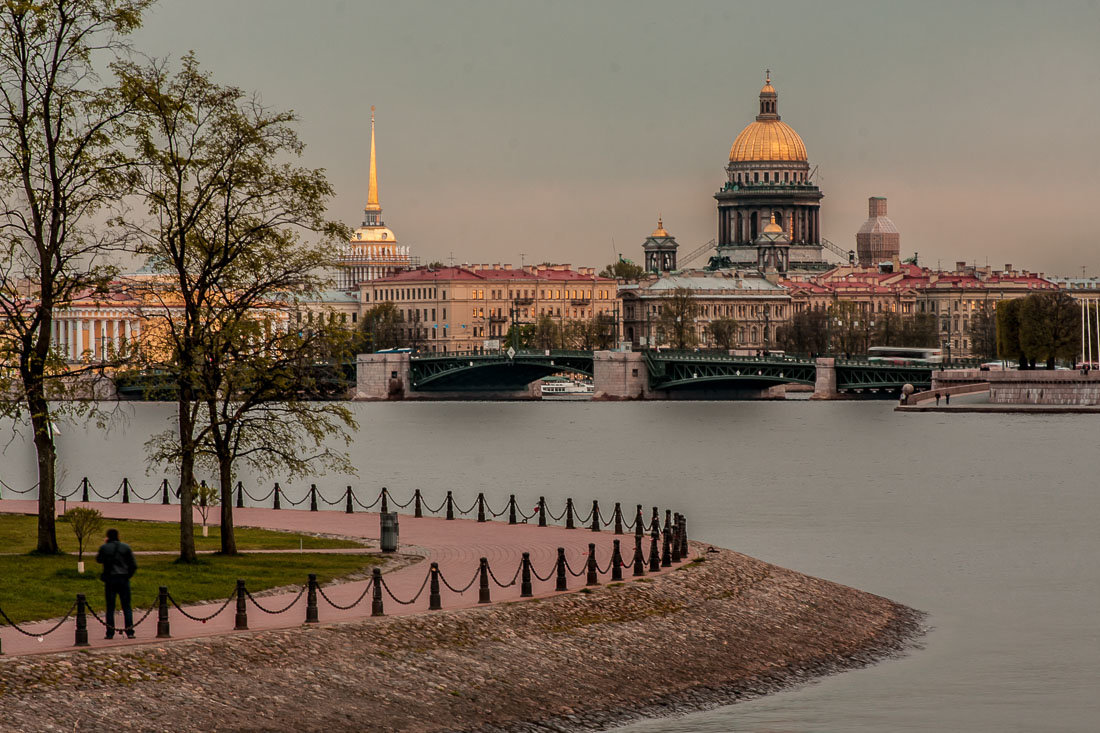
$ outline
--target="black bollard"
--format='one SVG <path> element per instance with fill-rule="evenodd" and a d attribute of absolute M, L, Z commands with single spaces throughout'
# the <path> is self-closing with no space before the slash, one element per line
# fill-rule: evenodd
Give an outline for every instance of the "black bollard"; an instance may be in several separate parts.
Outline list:
<path fill-rule="evenodd" d="M 381 570 L 375 567 L 372 571 L 372 581 L 373 585 L 372 592 L 372 605 L 371 616 L 380 616 L 384 615 L 382 590 L 383 592 Z"/>
<path fill-rule="evenodd" d="M 521 597 L 527 598 L 533 596 L 532 587 L 530 553 L 525 551 L 522 555 L 521 586 Z"/>
<path fill-rule="evenodd" d="M 420 489 L 414 489 L 414 518 L 423 518 L 422 498 Z"/>
<path fill-rule="evenodd" d="M 645 562 L 642 550 L 642 538 L 639 536 L 635 536 L 635 547 L 633 561 L 633 576 L 637 577 L 646 575 L 645 568 Z"/>
<path fill-rule="evenodd" d="M 316 574 L 312 573 L 308 575 L 308 585 L 305 623 L 318 623 L 317 578 Z"/>
<path fill-rule="evenodd" d="M 310 493 L 310 511 L 314 512 L 318 511 L 317 494 L 317 488 L 315 484 L 311 484 Z"/>
<path fill-rule="evenodd" d="M 170 638 L 168 587 L 160 586 L 158 590 L 158 612 L 157 633 L 156 638 Z"/>
<path fill-rule="evenodd" d="M 433 562 L 430 568 L 430 583 L 429 610 L 441 610 L 441 604 L 439 574 L 438 564 Z"/>
<path fill-rule="evenodd" d="M 248 630 L 247 619 L 246 592 L 244 580 L 238 578 L 236 592 L 236 608 L 235 625 L 234 630 Z"/>
<path fill-rule="evenodd" d="M 483 557 L 480 560 L 480 568 L 479 572 L 480 576 L 479 589 L 479 604 L 491 603 L 490 593 L 488 567 L 488 559 Z"/>
<path fill-rule="evenodd" d="M 350 485 L 346 487 L 345 502 L 345 513 L 350 514 L 354 513 L 353 502 L 353 497 L 352 488 Z"/>
<path fill-rule="evenodd" d="M 81 501 L 85 503 L 89 502 L 89 486 L 87 477 L 82 478 L 82 496 Z"/>
<path fill-rule="evenodd" d="M 508 524 L 513 525 L 517 523 L 517 512 L 515 495 L 511 493 L 509 501 L 509 515 Z"/>
<path fill-rule="evenodd" d="M 538 513 L 538 527 L 547 527 L 547 521 L 546 502 L 544 496 L 539 496 Z"/>
<path fill-rule="evenodd" d="M 685 560 L 689 558 L 689 549 L 686 525 L 686 517 L 681 514 L 680 528 L 681 558 Z"/>
<path fill-rule="evenodd" d="M 621 553 L 620 540 L 616 539 L 613 543 L 613 550 L 611 564 L 611 579 L 613 582 L 618 581 L 622 581 L 623 577 L 622 570 L 622 558 Z"/>
<path fill-rule="evenodd" d="M 654 525 L 660 527 L 659 512 L 658 507 L 653 507 L 653 511 L 650 524 L 650 531 Z"/>
<path fill-rule="evenodd" d="M 76 619 L 75 638 L 74 645 L 78 647 L 84 647 L 89 646 L 88 637 L 86 606 L 85 594 L 77 594 L 76 599 Z M 108 630 L 113 631 L 112 625 L 114 619 L 108 619 Z"/>
<path fill-rule="evenodd" d="M 557 551 L 558 552 L 556 566 L 556 591 L 567 591 L 567 585 L 566 568 L 565 549 L 559 547 Z"/>
<path fill-rule="evenodd" d="M 162 483 L 162 505 L 170 505 L 169 485 L 168 480 L 164 479 Z"/>
<path fill-rule="evenodd" d="M 649 558 L 649 568 L 650 572 L 659 572 L 660 568 L 660 558 L 659 533 L 656 529 L 651 532 L 651 540 Z"/>
<path fill-rule="evenodd" d="M 454 520 L 454 510 L 453 495 L 451 490 L 448 490 L 446 497 L 446 520 Z"/>
<path fill-rule="evenodd" d="M 485 513 L 485 501 L 483 492 L 479 492 L 477 499 L 477 506 L 478 510 L 477 515 L 477 521 L 483 524 L 486 520 Z"/>
<path fill-rule="evenodd" d="M 273 494 L 274 498 L 273 508 L 277 510 L 281 509 L 280 494 L 280 487 L 277 481 L 274 486 Z"/>
<path fill-rule="evenodd" d="M 124 477 L 122 481 L 122 503 L 126 504 L 130 503 L 130 485 L 128 479 Z"/>
<path fill-rule="evenodd" d="M 597 585 L 599 584 L 595 554 L 596 551 L 594 543 L 590 543 L 589 548 L 587 564 L 587 569 L 586 584 L 589 586 Z"/>
<path fill-rule="evenodd" d="M 663 536 L 663 541 L 661 559 L 661 567 L 671 567 L 671 539 L 669 533 L 665 532 Z"/>
<path fill-rule="evenodd" d="M 571 498 L 567 498 L 566 511 L 566 529 L 574 529 L 574 520 L 573 503 Z"/>
<path fill-rule="evenodd" d="M 237 486 L 237 493 L 236 508 L 243 508 L 244 504 L 243 485 L 241 481 L 238 481 Z"/>
<path fill-rule="evenodd" d="M 615 503 L 613 518 L 614 524 L 614 534 L 619 535 L 623 535 L 623 526 L 621 505 L 619 501 Z"/>
<path fill-rule="evenodd" d="M 381 491 L 381 505 L 380 512 L 384 514 L 389 512 L 388 505 L 388 501 L 389 497 L 387 488 L 383 487 Z"/>
<path fill-rule="evenodd" d="M 679 540 L 678 533 L 674 527 L 666 531 L 666 533 L 670 534 L 671 550 L 671 563 L 675 564 L 680 562 L 681 558 L 680 550 L 681 546 Z"/>
<path fill-rule="evenodd" d="M 665 516 L 664 531 L 670 531 L 672 528 L 672 514 L 671 510 L 666 509 Z"/>
<path fill-rule="evenodd" d="M 594 499 L 592 510 L 591 531 L 595 532 L 599 532 L 601 528 L 601 517 L 599 509 L 598 501 Z"/>
<path fill-rule="evenodd" d="M 639 537 L 643 536 L 644 532 L 644 520 L 642 510 L 642 505 L 638 503 L 635 521 L 635 535 Z"/>

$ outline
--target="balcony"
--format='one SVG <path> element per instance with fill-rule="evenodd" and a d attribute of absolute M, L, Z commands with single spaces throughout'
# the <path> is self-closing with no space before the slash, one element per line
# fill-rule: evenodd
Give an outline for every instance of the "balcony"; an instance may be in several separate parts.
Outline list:
<path fill-rule="evenodd" d="M 534 298 L 517 298 L 512 301 L 517 306 L 529 306 L 534 304 Z"/>
<path fill-rule="evenodd" d="M 591 304 L 591 300 L 586 298 L 580 298 L 576 299 L 571 299 L 569 303 L 573 306 L 587 306 Z"/>

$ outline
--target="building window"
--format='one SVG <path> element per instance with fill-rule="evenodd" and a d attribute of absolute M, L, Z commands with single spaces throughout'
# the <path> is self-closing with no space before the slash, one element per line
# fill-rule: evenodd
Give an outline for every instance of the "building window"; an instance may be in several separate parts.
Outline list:
<path fill-rule="evenodd" d="M 768 172 L 764 172 L 764 181 L 765 183 L 769 182 L 769 174 Z"/>

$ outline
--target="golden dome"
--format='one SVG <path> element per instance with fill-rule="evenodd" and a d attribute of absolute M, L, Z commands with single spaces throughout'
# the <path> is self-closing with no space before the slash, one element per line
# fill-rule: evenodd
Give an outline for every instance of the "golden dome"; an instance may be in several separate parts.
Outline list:
<path fill-rule="evenodd" d="M 659 215 L 657 227 L 651 234 L 650 237 L 655 237 L 653 238 L 662 237 L 667 238 L 671 236 L 664 228 L 662 219 L 660 215 Z"/>
<path fill-rule="evenodd" d="M 770 221 L 762 230 L 764 234 L 779 234 L 783 233 L 782 227 L 775 221 L 775 213 L 771 212 Z"/>
<path fill-rule="evenodd" d="M 808 157 L 804 143 L 798 134 L 787 124 L 777 119 L 756 120 L 744 128 L 734 141 L 730 151 L 729 162 L 768 161 L 807 161 Z"/>

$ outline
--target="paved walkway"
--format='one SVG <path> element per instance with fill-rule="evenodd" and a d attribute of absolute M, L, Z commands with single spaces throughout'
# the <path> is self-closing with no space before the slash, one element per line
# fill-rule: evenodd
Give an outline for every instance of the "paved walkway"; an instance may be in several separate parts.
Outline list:
<path fill-rule="evenodd" d="M 569 566 L 576 572 L 584 571 L 589 543 L 595 543 L 598 566 L 609 571 L 600 577 L 601 584 L 610 581 L 610 560 L 614 539 L 620 539 L 624 562 L 631 562 L 634 546 L 634 534 L 614 535 L 610 527 L 598 533 L 586 528 L 568 530 L 559 526 L 538 527 L 536 523 L 511 525 L 500 521 L 482 523 L 464 519 L 418 518 L 400 515 L 401 553 L 420 555 L 426 560 L 385 573 L 385 582 L 394 595 L 403 600 L 412 598 L 423 583 L 431 562 L 438 562 L 441 573 L 453 587 L 460 589 L 475 575 L 481 557 L 486 557 L 499 582 L 511 582 L 525 551 L 530 553 L 533 570 L 549 580 L 532 579 L 535 598 L 555 595 L 553 572 L 559 546 L 565 549 Z M 240 508 L 233 510 L 237 525 L 378 539 L 380 522 L 378 513 L 313 512 L 287 509 Z M 76 623 L 70 618 L 56 631 L 41 638 L 28 637 L 0 623 L 0 635 L 5 656 L 72 650 Z M 233 633 L 235 604 L 231 602 L 226 610 L 207 623 L 194 622 L 172 607 L 169 615 L 173 639 Z M 100 510 L 106 518 L 178 522 L 179 505 L 101 503 L 83 504 Z M 271 616 L 248 603 L 248 625 L 251 630 L 285 628 L 302 625 L 305 617 L 305 596 L 287 613 Z M 145 644 L 156 640 L 156 610 L 137 629 L 137 640 L 103 640 L 103 628 L 89 615 L 89 641 L 92 648 Z M 322 623 L 370 617 L 370 594 L 351 610 L 338 610 L 318 597 L 319 617 Z M 362 595 L 369 580 L 325 586 L 324 591 L 334 604 L 349 605 Z M 461 595 L 441 587 L 442 608 L 446 610 L 478 606 L 477 582 Z M 384 593 L 384 606 L 387 616 L 427 612 L 428 589 L 411 606 L 399 605 Z M 0 500 L 0 513 L 36 514 L 37 501 Z M 520 599 L 518 579 L 515 585 L 503 589 L 490 582 L 493 603 Z M 283 608 L 297 595 L 297 591 L 258 598 L 267 609 Z M 210 615 L 221 603 L 184 607 L 192 616 Z M 21 627 L 32 633 L 47 630 L 57 622 L 37 622 Z M 585 577 L 567 576 L 571 592 L 584 587 Z M 145 589 L 135 594 L 134 604 L 146 604 L 154 594 Z M 103 597 L 90 597 L 94 609 L 102 612 Z M 141 618 L 148 606 L 135 607 L 135 621 Z M 624 568 L 624 581 L 632 580 L 632 568 Z M 648 558 L 649 540 L 647 535 L 642 546 Z M 226 587 L 226 597 L 234 590 Z"/>

